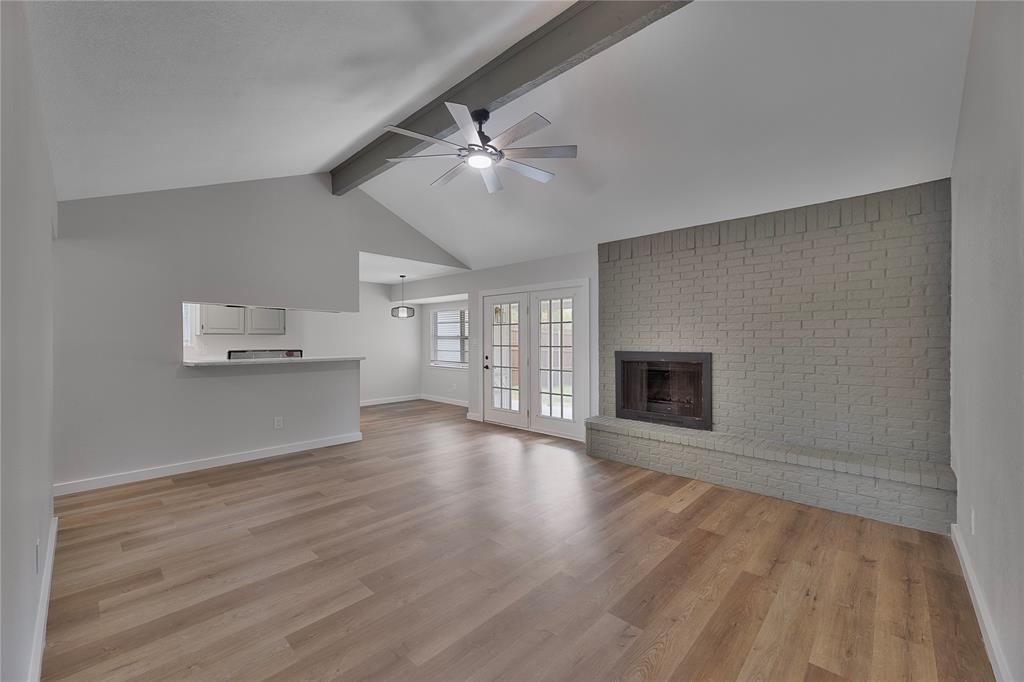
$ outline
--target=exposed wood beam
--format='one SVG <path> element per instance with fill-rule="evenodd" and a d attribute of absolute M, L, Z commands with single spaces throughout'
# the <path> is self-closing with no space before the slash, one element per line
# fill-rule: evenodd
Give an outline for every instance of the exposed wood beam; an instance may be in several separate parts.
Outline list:
<path fill-rule="evenodd" d="M 577 2 L 457 84 L 401 122 L 397 126 L 442 138 L 454 132 L 456 128 L 443 102 L 452 101 L 466 104 L 472 108 L 484 107 L 493 111 L 672 12 L 688 4 L 692 0 L 658 1 L 616 1 Z M 386 132 L 331 170 L 333 194 L 342 195 L 375 176 L 391 165 L 385 159 L 414 153 L 430 145 L 396 133 Z"/>

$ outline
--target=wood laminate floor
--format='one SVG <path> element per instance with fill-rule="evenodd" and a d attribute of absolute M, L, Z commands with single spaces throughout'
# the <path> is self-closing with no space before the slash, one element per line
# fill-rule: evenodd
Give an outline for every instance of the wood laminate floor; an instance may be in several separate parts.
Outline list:
<path fill-rule="evenodd" d="M 62 497 L 55 502 L 60 521 L 43 673 L 46 680 L 317 680 L 338 679 L 437 680 L 757 679 L 766 680 L 990 680 L 992 675 L 956 556 L 948 538 L 587 457 L 580 444 L 467 421 L 464 409 L 419 401 L 363 409 L 363 442 Z"/>

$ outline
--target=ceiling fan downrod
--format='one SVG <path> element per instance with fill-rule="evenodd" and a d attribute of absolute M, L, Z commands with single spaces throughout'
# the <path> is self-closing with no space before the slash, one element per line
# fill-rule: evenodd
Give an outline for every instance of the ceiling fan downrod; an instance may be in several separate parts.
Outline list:
<path fill-rule="evenodd" d="M 487 146 L 492 139 L 484 133 L 483 126 L 489 119 L 489 112 L 486 108 L 482 108 L 471 111 L 471 119 L 477 124 L 479 137 L 483 146 Z"/>

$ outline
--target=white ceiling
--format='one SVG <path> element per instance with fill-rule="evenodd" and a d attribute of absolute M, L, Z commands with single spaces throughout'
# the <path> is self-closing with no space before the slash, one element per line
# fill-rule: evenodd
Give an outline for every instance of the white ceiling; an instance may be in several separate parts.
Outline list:
<path fill-rule="evenodd" d="M 580 144 L 579 160 L 539 160 L 534 163 L 559 175 L 545 186 L 499 170 L 506 190 L 489 196 L 475 173 L 467 172 L 443 188 L 428 185 L 450 165 L 445 160 L 400 164 L 363 185 L 365 191 L 473 269 L 586 250 L 599 242 L 876 191 L 949 176 L 966 63 L 973 3 L 880 3 L 855 2 L 787 3 L 696 2 L 674 13 L 495 112 L 487 129 L 492 135 L 536 110 L 554 123 L 520 145 Z"/>
<path fill-rule="evenodd" d="M 378 135 L 385 124 L 394 124 L 562 10 L 565 2 L 28 2 L 35 75 L 41 99 L 59 200 L 311 173 L 326 170 Z"/>
<path fill-rule="evenodd" d="M 406 274 L 409 282 L 417 280 L 464 272 L 465 269 L 456 267 L 366 252 L 359 252 L 359 281 L 364 282 L 386 284 L 396 284 L 401 282 L 400 274 Z"/>

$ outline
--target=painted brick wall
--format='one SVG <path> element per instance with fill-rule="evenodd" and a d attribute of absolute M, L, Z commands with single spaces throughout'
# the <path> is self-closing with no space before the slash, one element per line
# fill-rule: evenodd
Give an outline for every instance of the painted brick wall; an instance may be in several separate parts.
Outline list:
<path fill-rule="evenodd" d="M 950 229 L 950 187 L 948 179 L 848 199 L 607 243 L 599 245 L 601 415 L 614 416 L 614 350 L 707 351 L 712 352 L 714 430 L 812 447 L 944 463 L 949 461 Z"/>

